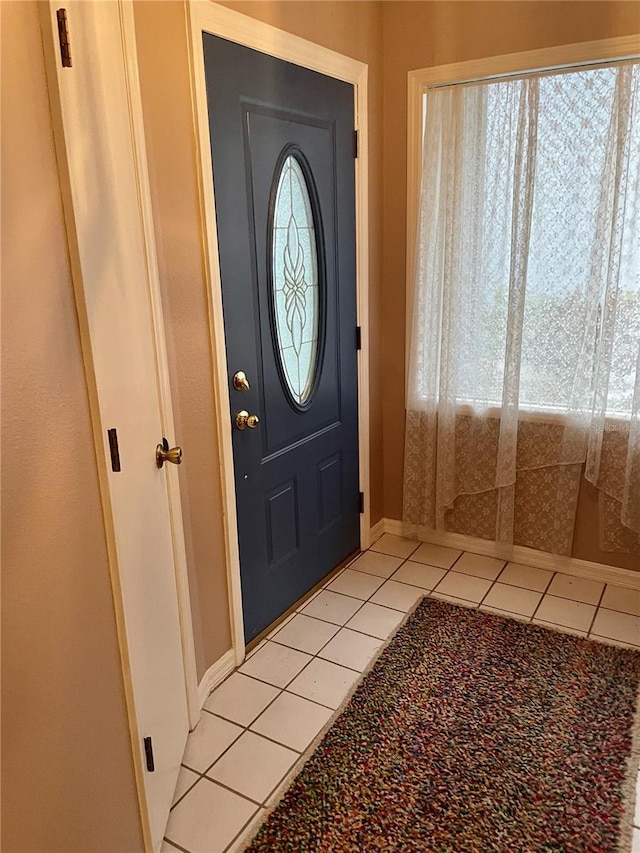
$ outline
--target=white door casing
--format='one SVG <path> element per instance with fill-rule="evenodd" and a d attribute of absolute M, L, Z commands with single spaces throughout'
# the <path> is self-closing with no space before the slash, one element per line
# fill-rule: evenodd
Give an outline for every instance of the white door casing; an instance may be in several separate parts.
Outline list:
<path fill-rule="evenodd" d="M 132 3 L 127 0 L 70 0 L 66 3 L 72 67 L 62 67 L 56 6 L 49 2 L 41 6 L 46 64 L 71 264 L 90 400 L 135 768 L 146 849 L 160 850 L 189 727 L 197 722 L 199 710 L 177 469 L 170 465 L 156 467 L 155 448 L 165 435 L 173 444 L 174 433 L 152 222 L 138 78 Z M 107 430 L 117 428 L 121 471 L 113 472 Z M 155 771 L 148 771 L 143 738 L 152 737 Z"/>

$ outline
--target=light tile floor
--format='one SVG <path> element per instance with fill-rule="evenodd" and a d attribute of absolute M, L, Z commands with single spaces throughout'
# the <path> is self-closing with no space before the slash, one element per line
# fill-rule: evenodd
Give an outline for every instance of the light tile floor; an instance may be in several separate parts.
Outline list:
<path fill-rule="evenodd" d="M 298 764 L 304 763 L 311 744 L 339 707 L 376 654 L 420 596 L 427 595 L 610 643 L 640 648 L 640 592 L 444 547 L 419 543 L 386 534 L 345 569 L 330 578 L 323 588 L 273 631 L 208 698 L 200 723 L 189 739 L 162 850 L 166 853 L 179 849 L 191 853 L 238 853 L 245 847 Z M 636 808 L 633 853 L 640 853 L 640 775 L 638 804 Z"/>

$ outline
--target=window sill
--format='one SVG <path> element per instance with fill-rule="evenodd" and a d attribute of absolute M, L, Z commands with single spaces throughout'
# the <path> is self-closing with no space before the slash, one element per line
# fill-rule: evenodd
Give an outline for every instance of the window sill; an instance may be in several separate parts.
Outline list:
<path fill-rule="evenodd" d="M 520 406 L 518 413 L 518 420 L 524 422 L 533 422 L 551 424 L 568 425 L 568 412 L 558 409 L 538 407 L 537 408 Z M 459 403 L 456 410 L 457 414 L 463 416 L 475 416 L 499 419 L 502 415 L 502 410 L 498 405 L 481 409 L 470 403 Z M 631 419 L 630 415 L 618 413 L 606 415 L 604 431 L 615 431 L 628 429 Z"/>

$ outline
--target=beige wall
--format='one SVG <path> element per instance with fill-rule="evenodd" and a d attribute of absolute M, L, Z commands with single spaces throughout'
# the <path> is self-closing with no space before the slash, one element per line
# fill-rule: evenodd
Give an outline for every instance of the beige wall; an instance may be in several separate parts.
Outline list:
<path fill-rule="evenodd" d="M 142 842 L 95 459 L 53 145 L 36 2 L 2 2 L 2 658 L 2 849 L 8 853 L 103 851 L 128 853 L 142 848 Z"/>
<path fill-rule="evenodd" d="M 401 0 L 383 2 L 384 62 L 383 66 L 384 86 L 383 233 L 384 237 L 382 310 L 382 378 L 384 457 L 384 516 L 397 519 L 401 517 L 404 425 L 405 289 L 407 74 L 409 70 L 562 44 L 626 35 L 640 31 L 640 2 L 582 2 L 575 0 L 564 2 L 529 1 L 525 2 L 466 2 L 405 2 Z M 631 567 L 631 562 L 623 556 L 606 554 L 598 550 L 590 533 L 593 528 L 593 507 L 583 497 L 579 511 L 575 556 Z"/>
<path fill-rule="evenodd" d="M 589 560 L 632 570 L 640 571 L 640 558 L 636 555 L 614 554 L 602 551 L 599 544 L 600 536 L 600 527 L 599 490 L 584 478 L 580 482 L 580 488 L 573 543 L 572 556 L 579 559 Z"/>

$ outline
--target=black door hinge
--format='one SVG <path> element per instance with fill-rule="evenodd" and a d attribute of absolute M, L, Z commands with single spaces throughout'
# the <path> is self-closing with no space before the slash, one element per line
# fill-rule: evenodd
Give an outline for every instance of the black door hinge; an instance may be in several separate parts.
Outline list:
<path fill-rule="evenodd" d="M 361 326 L 356 326 L 356 350 L 361 350 L 362 348 L 362 339 Z"/>
<path fill-rule="evenodd" d="M 365 510 L 365 499 L 364 492 L 360 491 L 359 494 L 359 510 L 360 514 L 363 514 Z"/>
<path fill-rule="evenodd" d="M 359 134 L 358 130 L 354 130 L 354 158 L 358 158 L 359 154 Z"/>
<path fill-rule="evenodd" d="M 67 13 L 66 9 L 62 8 L 56 11 L 58 28 L 62 67 L 72 67 L 72 62 L 70 48 L 70 43 L 68 25 Z"/>
<path fill-rule="evenodd" d="M 117 433 L 117 429 L 113 428 L 108 430 L 108 438 L 110 451 L 112 472 L 121 472 L 121 466 Z"/>
<path fill-rule="evenodd" d="M 153 750 L 152 741 L 152 737 L 144 737 L 144 746 L 146 758 L 146 764 L 148 772 L 152 772 L 155 770 Z"/>

